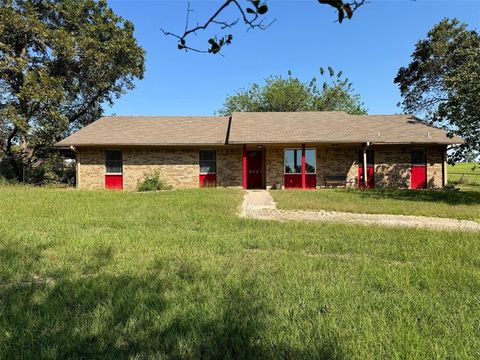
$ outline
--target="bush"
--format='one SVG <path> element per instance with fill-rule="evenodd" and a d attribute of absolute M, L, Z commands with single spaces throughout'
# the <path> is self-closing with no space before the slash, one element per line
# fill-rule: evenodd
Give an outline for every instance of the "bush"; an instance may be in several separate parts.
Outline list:
<path fill-rule="evenodd" d="M 75 161 L 65 158 L 62 154 L 54 153 L 49 155 L 25 171 L 25 182 L 28 183 L 38 185 L 58 185 L 60 184 L 70 186 L 75 186 L 75 174 L 76 170 Z"/>
<path fill-rule="evenodd" d="M 137 190 L 141 192 L 151 191 L 166 190 L 170 190 L 172 187 L 169 185 L 161 178 L 160 173 L 158 170 L 156 170 L 149 173 L 145 174 L 144 180 L 140 183 L 139 184 Z"/>

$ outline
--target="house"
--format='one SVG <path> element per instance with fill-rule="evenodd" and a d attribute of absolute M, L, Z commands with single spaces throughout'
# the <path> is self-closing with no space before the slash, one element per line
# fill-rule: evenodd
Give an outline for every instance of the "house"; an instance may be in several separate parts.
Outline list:
<path fill-rule="evenodd" d="M 446 153 L 448 145 L 464 143 L 460 137 L 449 138 L 444 130 L 433 127 L 412 116 L 404 115 L 350 115 L 344 112 L 280 112 L 250 113 L 233 113 L 231 117 L 214 116 L 206 117 L 163 116 L 117 116 L 103 117 L 56 144 L 59 147 L 69 147 L 77 153 L 77 186 L 81 189 L 116 189 L 135 190 L 146 174 L 157 168 L 168 183 L 177 188 L 193 188 L 205 186 L 256 188 L 318 188 L 339 184 L 351 187 L 419 189 L 424 188 L 442 188 L 446 183 Z"/>

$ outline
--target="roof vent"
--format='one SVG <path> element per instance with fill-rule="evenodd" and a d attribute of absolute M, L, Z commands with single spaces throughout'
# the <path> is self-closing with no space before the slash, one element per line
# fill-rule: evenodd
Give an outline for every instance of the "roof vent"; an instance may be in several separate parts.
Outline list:
<path fill-rule="evenodd" d="M 381 133 L 379 131 L 378 133 L 378 137 L 381 137 Z"/>
<path fill-rule="evenodd" d="M 431 134 L 428 130 L 427 134 L 427 138 L 428 136 L 430 139 L 431 135 Z"/>

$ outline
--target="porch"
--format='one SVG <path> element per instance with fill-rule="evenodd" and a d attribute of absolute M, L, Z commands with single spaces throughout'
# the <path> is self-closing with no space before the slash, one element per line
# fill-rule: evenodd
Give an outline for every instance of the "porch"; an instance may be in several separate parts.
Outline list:
<path fill-rule="evenodd" d="M 340 186 L 350 188 L 402 188 L 411 189 L 440 187 L 444 184 L 445 174 L 445 160 L 444 147 L 422 147 L 390 145 L 354 144 L 303 144 L 268 144 L 242 145 L 242 188 L 247 189 L 316 189 Z"/>

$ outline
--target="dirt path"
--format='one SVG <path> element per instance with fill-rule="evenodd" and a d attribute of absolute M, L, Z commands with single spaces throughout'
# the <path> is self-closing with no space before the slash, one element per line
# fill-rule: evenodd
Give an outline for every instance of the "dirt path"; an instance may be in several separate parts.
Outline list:
<path fill-rule="evenodd" d="M 480 232 L 480 224 L 473 221 L 433 217 L 415 216 L 376 214 L 364 214 L 329 211 L 305 211 L 295 210 L 291 211 L 283 210 L 278 210 L 274 201 L 269 192 L 265 190 L 249 190 L 245 192 L 241 213 L 241 217 L 269 220 L 285 221 L 289 220 L 333 222 L 369 225 L 396 226 L 444 230 L 476 231 Z"/>

